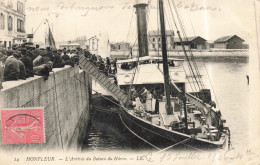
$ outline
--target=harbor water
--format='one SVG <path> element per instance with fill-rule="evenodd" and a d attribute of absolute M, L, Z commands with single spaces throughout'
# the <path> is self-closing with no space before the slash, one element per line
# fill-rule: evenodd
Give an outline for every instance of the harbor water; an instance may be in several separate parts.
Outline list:
<path fill-rule="evenodd" d="M 208 75 L 214 90 L 214 92 L 212 91 L 213 98 L 216 96 L 215 100 L 219 107 L 223 116 L 227 121 L 226 125 L 231 129 L 231 137 L 232 147 L 239 149 L 245 147 L 248 142 L 248 132 L 249 94 L 249 87 L 246 76 L 249 75 L 248 65 L 248 59 L 242 58 L 235 59 L 200 59 L 196 62 L 201 74 L 205 77 Z M 151 149 L 151 147 L 146 144 L 129 132 L 122 124 L 116 114 L 111 115 L 95 112 L 92 116 L 90 127 L 88 129 L 88 135 L 85 140 L 83 151 L 103 150 L 107 151 L 116 150 L 128 150 Z"/>

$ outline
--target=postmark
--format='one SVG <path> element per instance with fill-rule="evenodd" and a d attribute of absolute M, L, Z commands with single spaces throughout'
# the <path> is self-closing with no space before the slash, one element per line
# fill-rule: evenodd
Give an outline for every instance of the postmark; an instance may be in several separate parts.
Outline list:
<path fill-rule="evenodd" d="M 18 144 L 37 143 L 45 143 L 45 139 L 44 120 L 44 109 L 42 108 L 25 108 L 23 109 L 15 108 L 13 109 L 7 109 L 1 110 L 1 122 L 2 140 L 2 144 Z"/>

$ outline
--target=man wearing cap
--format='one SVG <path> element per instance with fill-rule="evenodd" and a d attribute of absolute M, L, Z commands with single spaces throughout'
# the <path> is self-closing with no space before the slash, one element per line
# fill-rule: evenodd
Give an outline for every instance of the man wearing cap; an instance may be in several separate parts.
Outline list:
<path fill-rule="evenodd" d="M 7 53 L 8 58 L 6 59 L 4 71 L 4 80 L 7 81 L 17 80 L 19 79 L 20 71 L 19 63 L 17 59 L 13 56 L 13 52 L 12 50 L 8 50 Z"/>
<path fill-rule="evenodd" d="M 63 61 L 64 59 L 65 65 L 70 65 L 74 66 L 70 58 L 67 54 L 65 50 L 63 53 L 64 53 L 62 57 Z"/>
<path fill-rule="evenodd" d="M 29 56 L 26 49 L 21 49 L 21 57 L 20 59 L 23 63 L 25 67 L 26 71 L 26 78 L 31 77 L 33 77 L 34 76 L 33 71 L 33 62 L 31 58 Z"/>
<path fill-rule="evenodd" d="M 21 58 L 21 55 L 20 55 L 16 53 L 14 53 L 13 56 L 18 60 L 19 64 L 19 68 L 20 70 L 19 75 L 19 79 L 21 79 L 25 80 L 26 78 L 26 70 L 24 65 L 22 61 L 18 59 Z"/>
<path fill-rule="evenodd" d="M 88 59 L 92 58 L 91 57 L 91 53 L 90 52 L 85 50 L 84 52 L 84 56 Z"/>
<path fill-rule="evenodd" d="M 40 54 L 39 44 L 38 46 L 37 44 L 35 48 L 32 52 L 34 53 L 35 57 L 33 60 L 37 58 Z"/>
<path fill-rule="evenodd" d="M 50 47 L 47 47 L 46 50 L 47 50 L 47 54 L 46 54 L 49 59 L 53 62 L 54 59 L 52 49 L 51 51 Z"/>
<path fill-rule="evenodd" d="M 36 75 L 43 76 L 44 80 L 48 80 L 49 72 L 51 72 L 53 67 L 53 62 L 49 61 L 41 65 L 33 67 L 34 74 Z"/>
<path fill-rule="evenodd" d="M 65 63 L 61 56 L 62 55 L 58 52 L 56 51 L 58 50 L 54 50 L 54 54 L 53 59 L 54 57 L 53 62 L 53 68 L 61 68 L 65 66 Z"/>

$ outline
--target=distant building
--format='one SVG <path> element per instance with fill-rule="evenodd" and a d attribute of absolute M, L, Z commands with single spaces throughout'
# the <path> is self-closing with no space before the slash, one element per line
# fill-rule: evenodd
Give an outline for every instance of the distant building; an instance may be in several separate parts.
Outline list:
<path fill-rule="evenodd" d="M 159 31 L 149 31 L 148 34 L 148 49 L 151 50 L 161 50 L 161 32 Z M 170 30 L 166 30 L 165 32 L 166 36 L 166 40 L 167 50 L 171 50 L 174 49 L 174 31 Z"/>
<path fill-rule="evenodd" d="M 79 47 L 83 49 L 86 49 L 86 40 L 87 42 L 86 36 L 81 36 L 79 37 L 78 37 L 74 40 L 70 41 L 73 43 L 76 43 L 80 45 Z"/>
<path fill-rule="evenodd" d="M 183 38 L 182 41 L 186 48 L 197 49 L 206 49 L 206 41 L 208 41 L 203 38 L 199 36 L 195 36 L 193 37 L 187 37 L 187 39 Z M 175 41 L 175 49 L 182 49 L 182 44 L 180 40 L 178 39 L 180 38 L 176 38 L 174 39 Z"/>
<path fill-rule="evenodd" d="M 103 58 L 110 57 L 110 49 L 109 38 L 107 33 L 100 32 L 99 34 L 89 38 L 90 39 L 87 39 L 85 44 L 86 46 L 86 48 L 90 53 L 98 55 L 102 57 Z"/>
<path fill-rule="evenodd" d="M 63 43 L 59 44 L 59 49 L 63 49 L 66 48 L 68 50 L 76 50 L 79 46 L 80 48 L 80 44 L 76 43 L 73 43 L 70 41 L 66 43 Z"/>
<path fill-rule="evenodd" d="M 22 43 L 27 41 L 27 37 L 25 31 L 25 21 L 26 17 L 25 12 L 25 6 L 26 0 L 0 0 L 0 47 L 6 48 L 10 48 L 14 44 L 22 44 Z"/>
<path fill-rule="evenodd" d="M 113 51 L 119 51 L 130 50 L 130 43 L 122 42 L 118 42 L 120 43 L 111 43 L 110 46 L 110 50 Z"/>
<path fill-rule="evenodd" d="M 206 43 L 206 49 L 213 49 L 214 47 L 214 41 L 212 41 L 210 40 L 209 42 L 209 39 Z"/>
<path fill-rule="evenodd" d="M 96 53 L 97 55 L 98 47 L 99 38 L 98 40 L 97 36 L 94 36 L 86 40 L 86 44 L 85 42 L 86 48 L 87 50 L 93 53 Z"/>
<path fill-rule="evenodd" d="M 225 49 L 248 49 L 248 45 L 247 44 L 243 44 L 245 40 L 241 38 L 236 35 L 231 35 L 233 36 L 225 36 L 221 37 L 214 41 L 214 48 Z"/>

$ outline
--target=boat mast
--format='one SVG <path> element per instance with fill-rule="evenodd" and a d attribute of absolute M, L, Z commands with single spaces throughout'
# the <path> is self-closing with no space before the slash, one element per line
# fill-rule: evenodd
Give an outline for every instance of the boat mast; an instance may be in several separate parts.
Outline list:
<path fill-rule="evenodd" d="M 137 0 L 135 5 L 133 6 L 136 8 L 137 20 L 138 38 L 138 39 L 139 57 L 148 56 L 148 45 L 147 28 L 147 19 L 146 17 L 147 13 L 147 8 L 148 4 L 139 0 Z"/>
<path fill-rule="evenodd" d="M 164 13 L 163 0 L 159 0 L 159 6 L 160 20 L 161 30 L 161 34 L 162 40 L 161 38 L 162 48 L 163 66 L 164 79 L 164 83 L 166 98 L 166 107 L 167 115 L 169 115 L 173 114 L 173 108 L 171 104 L 170 96 L 170 92 L 171 88 L 170 89 L 169 72 L 168 66 L 167 53 L 166 43 L 165 26 Z"/>

